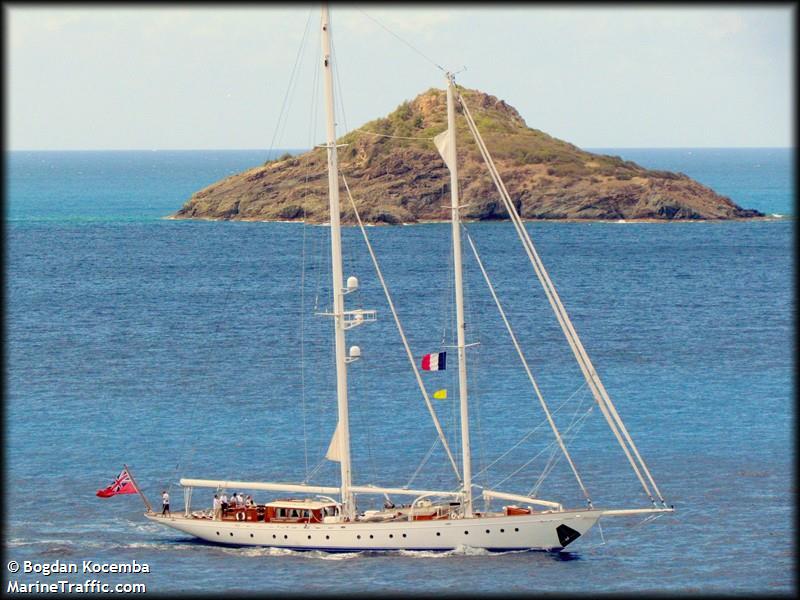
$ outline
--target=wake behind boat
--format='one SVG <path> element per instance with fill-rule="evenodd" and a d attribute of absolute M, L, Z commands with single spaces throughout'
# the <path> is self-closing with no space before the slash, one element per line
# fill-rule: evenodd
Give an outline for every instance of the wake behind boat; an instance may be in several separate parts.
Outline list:
<path fill-rule="evenodd" d="M 492 160 L 464 98 L 457 89 L 453 73 L 446 73 L 447 129 L 433 139 L 450 173 L 450 183 L 456 344 L 461 452 L 460 462 L 454 457 L 419 370 L 446 369 L 446 351 L 427 355 L 418 368 L 345 178 L 338 172 L 330 23 L 327 7 L 323 5 L 321 21 L 322 71 L 325 95 L 331 245 L 332 311 L 324 314 L 334 321 L 337 406 L 337 425 L 325 458 L 339 464 L 339 486 L 190 478 L 179 480 L 184 489 L 184 513 L 163 516 L 148 509 L 146 518 L 210 542 L 234 545 L 257 545 L 299 550 L 350 551 L 367 550 L 450 550 L 463 545 L 492 550 L 561 550 L 589 531 L 601 517 L 645 515 L 674 511 L 668 506 L 594 368 Z M 472 239 L 466 233 L 466 240 L 475 257 L 559 449 L 575 477 L 587 504 L 581 508 L 565 508 L 559 501 L 489 489 L 479 490 L 484 508 L 480 511 L 472 472 L 467 367 L 467 351 L 471 346 L 466 337 L 462 264 L 462 235 L 456 143 L 456 104 L 461 111 L 527 255 L 592 394 L 650 502 L 641 508 L 604 509 L 595 507 L 513 331 Z M 349 365 L 362 357 L 359 346 L 346 347 L 346 331 L 377 320 L 375 310 L 346 309 L 345 297 L 358 289 L 358 279 L 352 275 L 344 281 L 340 223 L 340 184 L 344 184 L 421 393 L 454 476 L 455 485 L 450 489 L 415 489 L 354 484 L 351 463 L 347 376 Z M 192 493 L 195 488 L 257 491 L 292 495 L 267 502 L 228 506 L 226 510 L 192 510 Z M 377 498 L 380 507 L 361 511 L 356 499 Z M 490 510 L 491 502 L 501 502 L 502 508 Z M 407 500 L 397 506 L 391 499 L 399 497 Z"/>

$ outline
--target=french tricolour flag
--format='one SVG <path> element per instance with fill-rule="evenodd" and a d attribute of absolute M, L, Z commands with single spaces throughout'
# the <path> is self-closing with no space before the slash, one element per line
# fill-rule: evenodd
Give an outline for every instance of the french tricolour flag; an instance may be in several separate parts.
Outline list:
<path fill-rule="evenodd" d="M 427 354 L 423 356 L 421 364 L 423 370 L 431 371 L 444 370 L 446 369 L 446 352 Z"/>

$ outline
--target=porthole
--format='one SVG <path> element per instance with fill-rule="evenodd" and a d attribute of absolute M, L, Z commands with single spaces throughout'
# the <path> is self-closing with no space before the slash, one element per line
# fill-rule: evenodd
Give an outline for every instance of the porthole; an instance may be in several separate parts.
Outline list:
<path fill-rule="evenodd" d="M 276 537 L 276 534 L 273 534 L 272 537 L 274 539 L 276 539 L 277 535 Z"/>
<path fill-rule="evenodd" d="M 436 532 L 436 535 L 439 536 L 441 535 L 441 532 Z"/>
<path fill-rule="evenodd" d="M 370 534 L 369 537 L 370 539 L 374 539 L 374 535 L 372 534 Z"/>
<path fill-rule="evenodd" d="M 361 539 L 361 536 L 359 535 L 357 535 L 357 539 Z"/>
<path fill-rule="evenodd" d="M 389 534 L 389 537 L 390 539 L 393 538 L 393 534 Z"/>
<path fill-rule="evenodd" d="M 219 530 L 218 532 L 217 530 L 216 535 L 218 535 L 219 537 L 220 533 Z"/>
<path fill-rule="evenodd" d="M 519 528 L 515 528 L 515 532 L 519 532 Z"/>
<path fill-rule="evenodd" d="M 500 530 L 501 533 L 504 533 L 504 529 L 502 527 Z"/>
<path fill-rule="evenodd" d="M 404 532 L 402 535 L 403 538 L 406 538 L 407 536 Z"/>
<path fill-rule="evenodd" d="M 251 533 L 250 536 L 252 539 L 254 536 L 254 534 Z"/>
<path fill-rule="evenodd" d="M 230 532 L 230 536 L 233 537 L 234 533 L 233 535 L 233 532 Z"/>
<path fill-rule="evenodd" d="M 330 539 L 330 537 L 331 536 L 327 535 L 325 537 L 326 541 L 328 539 Z"/>
<path fill-rule="evenodd" d="M 488 529 L 486 529 L 486 533 L 489 534 L 490 532 L 490 530 Z"/>
<path fill-rule="evenodd" d="M 284 539 L 288 539 L 288 535 L 284 535 Z"/>
<path fill-rule="evenodd" d="M 308 535 L 308 539 L 310 540 L 312 536 L 310 535 Z"/>
<path fill-rule="evenodd" d="M 466 529 L 464 532 L 465 535 L 468 535 L 469 533 Z"/>

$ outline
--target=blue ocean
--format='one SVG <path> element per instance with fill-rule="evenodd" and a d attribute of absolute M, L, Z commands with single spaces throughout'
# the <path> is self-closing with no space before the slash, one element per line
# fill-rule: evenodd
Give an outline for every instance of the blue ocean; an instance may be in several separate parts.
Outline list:
<path fill-rule="evenodd" d="M 338 465 L 323 459 L 336 422 L 332 326 L 323 313 L 330 309 L 329 228 L 295 223 L 199 222 L 166 220 L 197 189 L 267 159 L 266 151 L 16 152 L 6 153 L 5 572 L 5 581 L 143 583 L 153 593 L 356 593 L 507 594 L 641 592 L 752 594 L 796 592 L 794 527 L 793 294 L 794 181 L 792 149 L 603 149 L 648 167 L 681 171 L 748 208 L 786 217 L 772 221 L 704 223 L 530 223 L 526 225 L 591 358 L 665 498 L 677 511 L 645 523 L 642 518 L 608 519 L 560 553 L 527 552 L 489 553 L 464 546 L 449 552 L 344 553 L 229 547 L 203 543 L 145 520 L 138 496 L 95 497 L 127 464 L 153 504 L 169 489 L 174 511 L 183 507 L 180 477 L 336 484 Z M 348 344 L 359 344 L 363 357 L 349 368 L 353 479 L 362 484 L 454 487 L 455 482 L 418 389 L 358 229 L 344 229 L 345 275 L 358 275 L 361 289 L 346 297 L 349 308 L 376 309 L 379 320 L 348 332 Z M 583 506 L 583 497 L 568 466 L 554 450 L 549 429 L 471 252 L 466 245 L 467 332 L 473 467 L 477 484 Z M 466 224 L 575 461 L 596 507 L 647 507 L 648 501 L 593 400 L 510 223 Z M 416 356 L 452 345 L 453 322 L 450 232 L 448 223 L 367 229 Z M 8 572 L 8 561 L 148 564 L 149 574 L 50 575 Z M 424 374 L 427 389 L 450 392 L 434 406 L 453 448 L 459 450 L 455 361 L 445 371 Z M 194 490 L 193 508 L 210 507 L 213 490 Z"/>

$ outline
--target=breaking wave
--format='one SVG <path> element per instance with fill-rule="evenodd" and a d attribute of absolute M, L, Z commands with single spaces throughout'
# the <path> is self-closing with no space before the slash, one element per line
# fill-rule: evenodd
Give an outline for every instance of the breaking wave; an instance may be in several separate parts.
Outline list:
<path fill-rule="evenodd" d="M 67 545 L 71 546 L 75 545 L 75 541 L 64 539 L 49 539 L 27 540 L 23 538 L 13 538 L 6 541 L 6 546 L 11 547 L 17 547 L 21 546 L 45 544 L 62 545 Z"/>
<path fill-rule="evenodd" d="M 480 548 L 464 545 L 460 545 L 451 550 L 441 551 L 419 550 L 401 550 L 397 551 L 398 555 L 419 558 L 441 558 L 470 556 L 500 556 L 508 554 L 529 552 L 525 550 L 491 551 L 484 548 Z"/>

